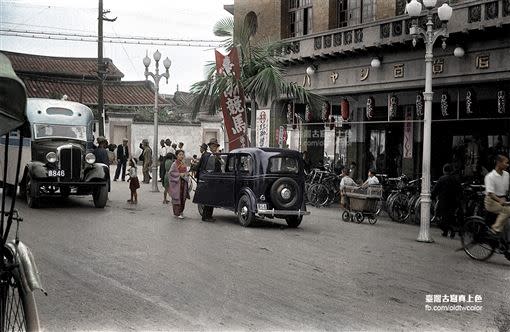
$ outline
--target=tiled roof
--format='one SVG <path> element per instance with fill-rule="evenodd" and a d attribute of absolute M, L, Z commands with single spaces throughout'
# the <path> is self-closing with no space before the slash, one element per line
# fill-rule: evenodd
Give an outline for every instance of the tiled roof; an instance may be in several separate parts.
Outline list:
<path fill-rule="evenodd" d="M 57 57 L 28 54 L 5 51 L 0 51 L 9 58 L 16 73 L 21 74 L 52 77 L 60 77 L 84 79 L 95 79 L 97 76 L 97 58 L 84 58 L 62 57 Z M 113 63 L 111 59 L 103 58 L 107 65 L 107 75 L 106 80 L 120 80 L 124 75 Z"/>
<path fill-rule="evenodd" d="M 68 100 L 80 102 L 87 105 L 97 105 L 97 82 L 85 81 L 73 81 L 40 79 L 28 77 L 20 76 L 26 85 L 28 97 L 51 98 L 55 98 L 56 96 L 67 95 Z M 104 105 L 145 106 L 149 106 L 154 104 L 154 91 L 150 82 L 142 81 L 125 81 L 127 82 L 115 81 L 111 82 L 105 81 L 104 86 Z M 161 106 L 171 104 L 161 96 L 158 101 Z"/>

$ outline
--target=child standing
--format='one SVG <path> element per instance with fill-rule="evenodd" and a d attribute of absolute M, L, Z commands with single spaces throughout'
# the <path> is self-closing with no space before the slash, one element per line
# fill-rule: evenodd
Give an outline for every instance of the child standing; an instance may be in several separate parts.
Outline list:
<path fill-rule="evenodd" d="M 140 186 L 139 181 L 137 175 L 137 168 L 133 160 L 131 159 L 130 158 L 129 164 L 130 168 L 128 170 L 128 174 L 129 178 L 127 181 L 129 182 L 129 186 L 131 193 L 131 199 L 127 200 L 127 202 L 133 204 L 137 204 L 137 189 L 141 187 Z"/>

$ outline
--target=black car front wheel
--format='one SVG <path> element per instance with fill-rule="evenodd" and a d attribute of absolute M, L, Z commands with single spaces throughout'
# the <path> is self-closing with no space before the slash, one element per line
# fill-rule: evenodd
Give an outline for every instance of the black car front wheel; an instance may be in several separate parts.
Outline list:
<path fill-rule="evenodd" d="M 38 184 L 34 181 L 30 175 L 27 175 L 24 187 L 25 191 L 25 196 L 27 203 L 28 207 L 33 208 L 37 208 L 38 204 L 38 200 L 37 200 L 36 196 L 38 189 Z"/>
<path fill-rule="evenodd" d="M 255 216 L 251 209 L 250 204 L 250 200 L 248 196 L 244 195 L 239 199 L 237 210 L 237 214 L 239 222 L 242 226 L 246 227 L 250 226 L 255 219 Z"/>
<path fill-rule="evenodd" d="M 94 206 L 97 208 L 104 208 L 106 205 L 108 198 L 108 188 L 106 184 L 95 189 L 93 196 Z"/>
<path fill-rule="evenodd" d="M 290 217 L 286 217 L 286 221 L 289 228 L 297 228 L 300 224 L 302 220 L 303 216 L 288 216 Z"/>

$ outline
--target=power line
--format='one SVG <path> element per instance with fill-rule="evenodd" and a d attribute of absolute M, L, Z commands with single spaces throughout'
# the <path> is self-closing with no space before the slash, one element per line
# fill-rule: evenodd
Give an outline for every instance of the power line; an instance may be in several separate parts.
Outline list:
<path fill-rule="evenodd" d="M 146 45 L 159 46 L 167 46 L 188 47 L 211 48 L 215 48 L 219 46 L 219 44 L 190 43 L 185 43 L 176 41 L 168 42 L 155 42 L 147 41 L 111 40 L 104 40 L 105 43 L 116 44 Z M 4 32 L 0 32 L 0 36 L 7 36 L 27 38 L 52 40 L 61 41 L 91 42 L 97 43 L 97 37 L 88 37 L 84 38 L 74 37 L 56 36 L 46 35 L 48 36 L 35 35 L 16 33 Z"/>
<path fill-rule="evenodd" d="M 221 41 L 209 39 L 188 39 L 166 38 L 153 37 L 133 36 L 104 36 L 105 39 L 133 40 L 140 40 L 144 41 L 148 40 L 155 41 L 183 42 L 198 43 L 220 43 Z M 69 37 L 76 38 L 96 38 L 96 35 L 90 34 L 65 33 L 61 32 L 40 31 L 32 30 L 8 29 L 4 28 L 0 28 L 0 32 L 10 33 L 25 34 L 37 35 L 50 36 Z"/>

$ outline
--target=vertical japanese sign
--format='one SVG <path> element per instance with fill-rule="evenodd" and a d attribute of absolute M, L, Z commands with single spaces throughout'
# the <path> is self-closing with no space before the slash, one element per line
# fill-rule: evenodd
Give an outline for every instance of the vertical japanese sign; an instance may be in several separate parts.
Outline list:
<path fill-rule="evenodd" d="M 270 131 L 269 133 L 270 125 L 270 110 L 257 110 L 256 134 L 256 147 L 269 147 L 269 143 Z"/>
<path fill-rule="evenodd" d="M 406 111 L 405 115 L 404 132 L 404 146 L 403 150 L 404 158 L 409 158 L 409 159 L 413 158 L 413 128 L 412 115 L 411 111 Z"/>
<path fill-rule="evenodd" d="M 220 103 L 223 115 L 225 127 L 229 142 L 229 151 L 237 148 L 250 146 L 247 134 L 247 127 L 245 101 L 244 94 L 239 82 L 240 70 L 239 58 L 237 49 L 233 48 L 226 56 L 215 50 L 216 66 L 218 75 L 226 77 L 230 79 L 228 87 L 220 97 Z"/>

